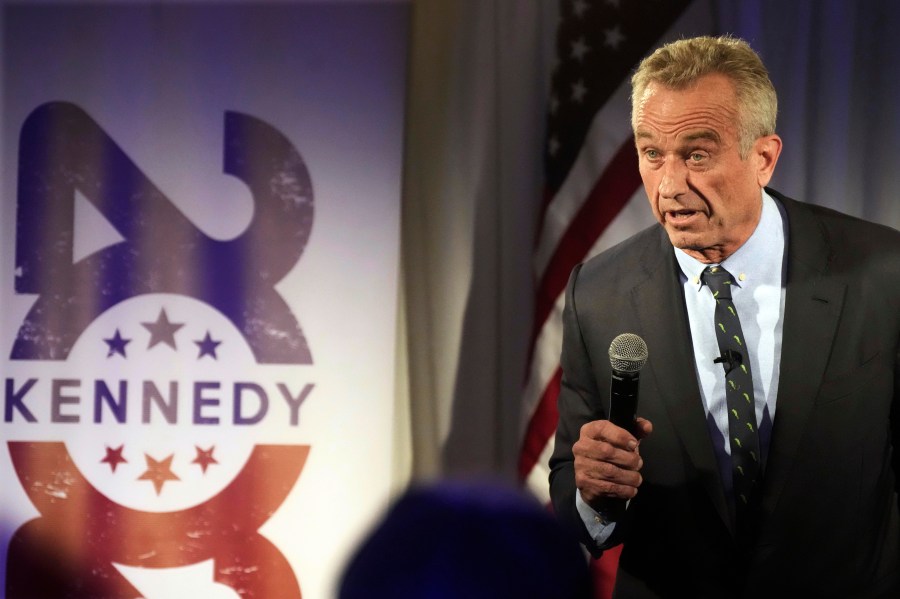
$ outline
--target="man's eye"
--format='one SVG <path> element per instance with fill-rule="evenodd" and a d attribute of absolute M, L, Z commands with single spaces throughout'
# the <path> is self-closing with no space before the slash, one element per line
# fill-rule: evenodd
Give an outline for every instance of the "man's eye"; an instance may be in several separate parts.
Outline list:
<path fill-rule="evenodd" d="M 702 162 L 705 157 L 703 154 L 699 153 L 694 153 L 690 154 L 690 160 L 693 162 Z"/>
<path fill-rule="evenodd" d="M 654 150 L 650 149 L 645 152 L 646 157 L 649 159 L 654 159 L 658 158 L 659 154 L 656 150 Z"/>

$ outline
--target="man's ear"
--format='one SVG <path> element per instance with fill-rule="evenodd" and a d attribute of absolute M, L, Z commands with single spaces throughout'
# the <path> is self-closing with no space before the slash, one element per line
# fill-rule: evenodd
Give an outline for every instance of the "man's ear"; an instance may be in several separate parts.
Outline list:
<path fill-rule="evenodd" d="M 771 179 L 778 159 L 782 149 L 782 141 L 778 135 L 773 134 L 758 138 L 755 142 L 752 151 L 752 156 L 757 162 L 757 179 L 760 187 L 765 187 Z"/>

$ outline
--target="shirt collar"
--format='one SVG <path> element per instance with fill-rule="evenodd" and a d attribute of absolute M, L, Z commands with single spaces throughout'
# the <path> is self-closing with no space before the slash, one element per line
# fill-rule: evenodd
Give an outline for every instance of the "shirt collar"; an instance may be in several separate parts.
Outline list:
<path fill-rule="evenodd" d="M 734 276 L 737 286 L 742 287 L 763 284 L 781 285 L 781 266 L 784 253 L 785 237 L 783 218 L 780 210 L 775 201 L 766 191 L 762 190 L 762 210 L 759 223 L 749 239 L 730 256 L 719 264 Z M 690 283 L 700 289 L 700 276 L 704 269 L 711 265 L 700 262 L 683 251 L 672 247 L 683 274 Z"/>

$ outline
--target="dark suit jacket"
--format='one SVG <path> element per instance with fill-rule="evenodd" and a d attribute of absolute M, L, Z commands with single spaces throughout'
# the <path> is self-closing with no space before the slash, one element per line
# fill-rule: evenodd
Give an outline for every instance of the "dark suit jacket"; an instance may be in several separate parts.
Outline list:
<path fill-rule="evenodd" d="M 788 219 L 786 299 L 777 404 L 754 539 L 747 549 L 738 548 L 699 390 L 679 270 L 665 230 L 655 225 L 575 269 L 567 289 L 562 360 L 563 380 L 559 401 L 560 418 L 551 465 L 551 493 L 556 513 L 577 531 L 595 556 L 601 551 L 588 536 L 576 510 L 572 447 L 584 422 L 607 417 L 610 373 L 607 350 L 613 338 L 624 331 L 639 334 L 648 344 L 649 359 L 640 376 L 639 414 L 653 422 L 654 431 L 641 445 L 643 482 L 610 544 L 624 542 L 616 583 L 616 597 L 761 597 L 780 596 L 813 597 L 900 596 L 900 522 L 891 447 L 900 438 L 891 418 L 900 394 L 900 232 L 789 199 L 769 190 L 785 207 Z"/>

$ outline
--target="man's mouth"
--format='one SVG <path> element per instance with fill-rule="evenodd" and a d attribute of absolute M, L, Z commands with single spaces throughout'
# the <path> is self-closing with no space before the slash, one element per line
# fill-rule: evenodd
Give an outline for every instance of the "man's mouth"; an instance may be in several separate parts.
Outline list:
<path fill-rule="evenodd" d="M 682 210 L 678 210 L 668 211 L 665 213 L 666 221 L 675 224 L 687 224 L 695 217 L 700 214 L 698 211 L 692 210 L 684 209 Z"/>

